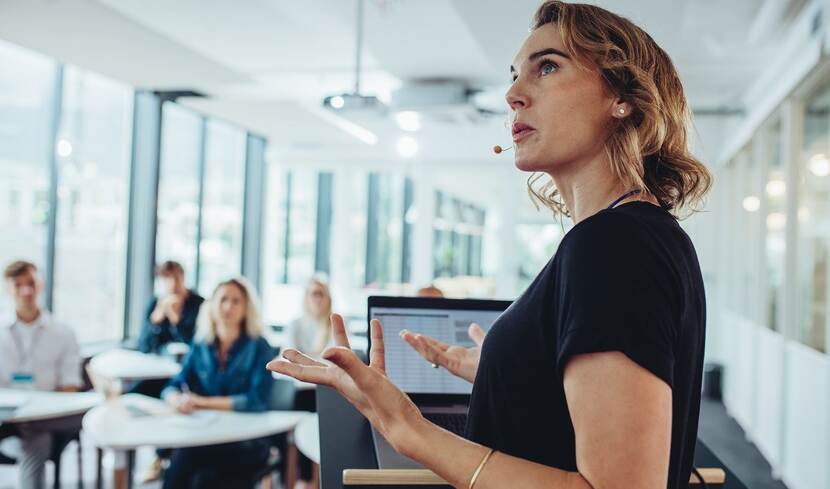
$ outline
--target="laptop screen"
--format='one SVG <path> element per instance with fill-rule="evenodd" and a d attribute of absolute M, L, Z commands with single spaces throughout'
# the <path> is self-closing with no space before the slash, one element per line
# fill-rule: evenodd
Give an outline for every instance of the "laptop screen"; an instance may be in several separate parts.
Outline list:
<path fill-rule="evenodd" d="M 404 329 L 429 336 L 449 344 L 470 347 L 474 345 L 467 332 L 471 323 L 475 322 L 487 331 L 508 305 L 508 301 L 491 301 L 411 298 L 395 298 L 385 297 L 382 305 L 373 305 L 370 297 L 369 319 L 380 319 L 384 329 L 385 357 L 387 376 L 403 391 L 410 394 L 471 394 L 472 384 L 451 374 L 443 368 L 435 369 L 416 351 L 399 336 L 399 332 Z M 406 303 L 396 305 L 394 299 L 398 299 Z"/>

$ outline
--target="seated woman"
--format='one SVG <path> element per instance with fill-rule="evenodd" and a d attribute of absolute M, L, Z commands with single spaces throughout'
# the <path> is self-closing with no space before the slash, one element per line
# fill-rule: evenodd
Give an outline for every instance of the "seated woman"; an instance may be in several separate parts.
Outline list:
<path fill-rule="evenodd" d="M 189 413 L 197 409 L 252 411 L 266 411 L 272 385 L 272 376 L 263 367 L 273 356 L 273 350 L 261 334 L 262 326 L 258 301 L 253 287 L 244 278 L 235 278 L 219 284 L 200 312 L 197 324 L 197 332 L 190 352 L 184 361 L 181 372 L 164 389 L 162 397 L 180 412 Z M 253 487 L 253 481 L 247 480 L 251 473 L 266 465 L 269 453 L 269 443 L 265 438 L 210 446 L 178 449 L 174 451 L 171 462 L 164 479 L 164 488 L 184 488 L 228 487 L 233 478 L 232 487 Z"/>
<path fill-rule="evenodd" d="M 288 326 L 286 331 L 284 349 L 292 348 L 302 351 L 311 356 L 318 357 L 328 347 L 334 345 L 331 328 L 332 299 L 327 282 L 322 275 L 317 274 L 310 279 L 306 288 L 303 305 L 303 316 L 292 321 Z"/>

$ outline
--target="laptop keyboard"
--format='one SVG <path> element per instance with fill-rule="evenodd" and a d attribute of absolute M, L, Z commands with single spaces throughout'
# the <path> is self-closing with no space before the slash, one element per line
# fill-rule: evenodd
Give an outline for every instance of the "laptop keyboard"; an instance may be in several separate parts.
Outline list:
<path fill-rule="evenodd" d="M 463 437 L 465 434 L 467 415 L 463 413 L 443 413 L 425 412 L 423 414 L 426 419 L 451 432 Z"/>

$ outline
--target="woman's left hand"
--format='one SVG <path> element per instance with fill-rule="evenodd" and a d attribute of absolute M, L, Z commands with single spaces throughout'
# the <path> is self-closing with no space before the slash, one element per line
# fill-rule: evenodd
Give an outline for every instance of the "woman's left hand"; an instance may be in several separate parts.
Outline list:
<path fill-rule="evenodd" d="M 331 387 L 335 389 L 360 411 L 399 453 L 406 455 L 410 451 L 420 428 L 426 421 L 412 401 L 386 377 L 385 366 L 383 332 L 381 323 L 376 319 L 370 322 L 371 346 L 368 366 L 351 350 L 343 319 L 340 315 L 334 313 L 331 317 L 334 338 L 336 346 L 327 348 L 321 356 L 330 363 L 319 362 L 294 349 L 288 349 L 283 354 L 284 359 L 274 359 L 266 365 L 268 369 L 302 381 Z"/>

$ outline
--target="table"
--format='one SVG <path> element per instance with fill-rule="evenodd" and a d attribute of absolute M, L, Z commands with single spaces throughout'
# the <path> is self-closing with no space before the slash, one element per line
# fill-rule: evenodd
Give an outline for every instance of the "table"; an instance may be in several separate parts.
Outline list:
<path fill-rule="evenodd" d="M 290 431 L 310 414 L 301 412 L 281 411 L 270 411 L 258 413 L 246 413 L 223 411 L 201 410 L 191 415 L 178 414 L 162 400 L 138 394 L 126 394 L 92 409 L 83 417 L 83 428 L 97 447 L 116 451 L 116 487 L 129 487 L 132 481 L 129 462 L 135 449 L 142 446 L 150 446 L 160 448 L 178 448 L 218 444 L 253 439 Z"/>
<path fill-rule="evenodd" d="M 294 431 L 295 443 L 300 452 L 316 464 L 320 463 L 319 425 L 319 416 L 315 413 L 308 416 L 297 425 Z"/>
<path fill-rule="evenodd" d="M 128 380 L 133 381 L 138 380 L 163 379 L 175 376 L 181 369 L 180 365 L 170 358 L 152 354 L 147 354 L 131 350 L 121 349 L 114 349 L 94 356 L 89 363 L 89 367 L 91 374 L 113 380 Z"/>
<path fill-rule="evenodd" d="M 12 389 L 0 389 L 0 398 L 20 397 L 20 403 L 12 412 L 10 409 L 10 415 L 0 416 L 0 423 L 19 423 L 41 421 L 83 414 L 103 401 L 103 395 L 93 392 L 62 392 L 40 391 L 24 391 Z"/>

